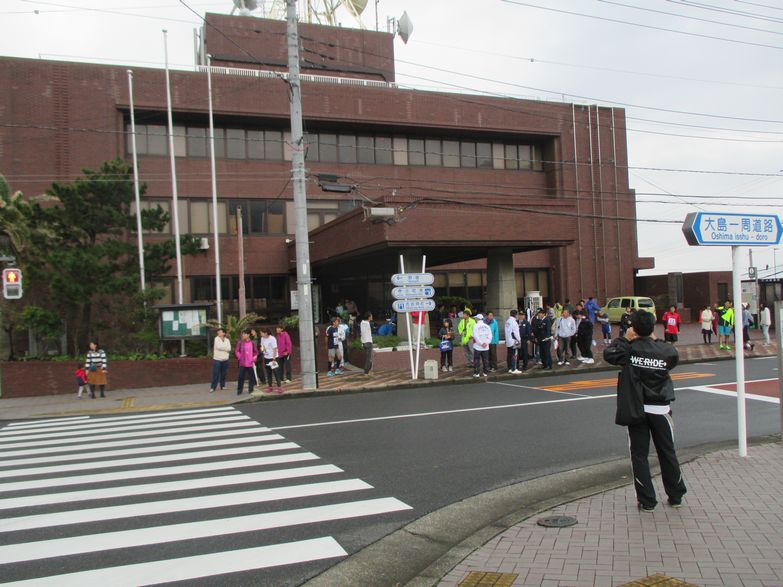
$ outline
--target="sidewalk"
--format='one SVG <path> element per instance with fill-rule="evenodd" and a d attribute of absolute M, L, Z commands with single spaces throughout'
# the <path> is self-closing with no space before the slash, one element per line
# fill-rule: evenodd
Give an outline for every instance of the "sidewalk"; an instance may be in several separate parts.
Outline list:
<path fill-rule="evenodd" d="M 748 458 L 739 457 L 736 449 L 721 450 L 682 465 L 688 491 L 681 510 L 660 504 L 652 514 L 637 511 L 633 485 L 629 485 L 565 504 L 522 521 L 494 538 L 468 556 L 439 582 L 442 587 L 496 586 L 581 587 L 663 585 L 719 585 L 754 587 L 783 585 L 783 491 L 783 446 L 779 442 L 749 446 Z M 548 528 L 537 525 L 537 520 L 550 516 L 573 516 L 578 524 L 565 528 Z M 656 489 L 665 499 L 660 478 L 655 477 Z"/>
<path fill-rule="evenodd" d="M 210 394 L 208 379 L 209 374 L 205 372 L 205 384 L 199 384 L 131 389 L 108 389 L 105 399 L 76 399 L 76 394 L 0 399 L 0 419 L 9 419 L 102 414 L 218 406 L 250 401 L 269 401 L 299 397 L 389 390 L 387 389 L 476 382 L 471 369 L 462 365 L 461 356 L 455 356 L 454 372 L 438 372 L 438 380 L 424 380 L 422 364 L 418 380 L 411 380 L 409 370 L 381 371 L 365 376 L 360 368 L 348 365 L 346 372 L 339 376 L 327 377 L 325 373 L 319 373 L 319 389 L 304 391 L 299 375 L 286 385 L 284 394 L 267 394 L 264 387 L 257 387 L 252 396 L 236 396 L 236 381 L 227 382 L 226 390 Z M 544 372 L 532 362 L 525 374 L 517 376 L 508 374 L 501 359 L 499 371 L 490 375 L 489 380 L 522 380 L 532 377 L 594 372 L 613 368 L 602 361 L 603 346 L 600 340 L 594 349 L 595 365 L 585 365 L 575 360 L 573 365 L 560 367 L 555 364 L 553 371 Z M 714 343 L 710 345 L 698 344 L 685 344 L 677 346 L 681 363 L 734 359 L 734 351 L 723 351 Z M 746 358 L 773 356 L 777 354 L 777 344 L 765 347 L 757 343 L 754 351 L 746 351 Z"/>

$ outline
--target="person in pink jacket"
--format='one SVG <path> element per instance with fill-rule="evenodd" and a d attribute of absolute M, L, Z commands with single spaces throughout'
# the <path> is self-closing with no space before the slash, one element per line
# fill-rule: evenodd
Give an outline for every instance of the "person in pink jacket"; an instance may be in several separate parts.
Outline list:
<path fill-rule="evenodd" d="M 281 324 L 276 327 L 276 336 L 278 351 L 278 362 L 280 365 L 283 381 L 283 383 L 290 383 L 292 379 L 292 342 L 289 335 Z"/>
<path fill-rule="evenodd" d="M 250 340 L 250 330 L 244 330 L 241 335 L 241 339 L 236 346 L 235 355 L 239 362 L 238 384 L 237 395 L 242 395 L 245 378 L 248 380 L 248 393 L 252 393 L 255 383 L 254 366 L 258 356 L 258 349 L 254 341 Z"/>

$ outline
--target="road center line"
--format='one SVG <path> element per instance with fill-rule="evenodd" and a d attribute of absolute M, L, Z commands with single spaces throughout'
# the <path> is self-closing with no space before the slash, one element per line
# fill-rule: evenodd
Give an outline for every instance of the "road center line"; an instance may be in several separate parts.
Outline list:
<path fill-rule="evenodd" d="M 271 430 L 283 430 L 324 426 L 359 423 L 411 418 L 456 414 L 483 411 L 503 409 L 526 407 L 560 403 L 579 401 L 612 398 L 617 397 L 615 393 L 595 396 L 584 396 L 572 398 L 532 402 L 499 405 L 495 406 L 484 406 L 472 408 L 415 413 L 347 420 L 343 420 L 313 423 L 274 427 L 270 427 Z"/>
<path fill-rule="evenodd" d="M 550 389 L 540 388 L 529 386 L 517 384 L 502 382 L 489 382 L 493 384 L 509 386 L 539 391 L 550 393 L 559 393 L 561 394 L 579 397 L 590 397 L 589 395 L 583 394 L 578 394 L 569 392 Z"/>

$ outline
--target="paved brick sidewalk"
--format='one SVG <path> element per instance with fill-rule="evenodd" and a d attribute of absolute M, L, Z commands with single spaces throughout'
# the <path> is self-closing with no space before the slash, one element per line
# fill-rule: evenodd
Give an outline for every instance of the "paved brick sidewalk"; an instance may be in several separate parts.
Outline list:
<path fill-rule="evenodd" d="M 739 457 L 735 449 L 716 452 L 683 465 L 683 470 L 689 491 L 680 510 L 661 505 L 652 513 L 638 512 L 632 485 L 565 504 L 526 520 L 495 537 L 456 566 L 439 584 L 444 587 L 456 587 L 467 578 L 477 580 L 476 572 L 516 574 L 516 578 L 487 575 L 482 585 L 511 585 L 587 587 L 616 586 L 657 574 L 700 586 L 723 585 L 738 587 L 783 586 L 783 443 L 750 446 L 748 458 Z M 569 528 L 557 529 L 538 526 L 535 520 L 550 515 L 576 516 L 578 524 Z M 659 496 L 663 494 L 659 476 L 655 481 Z"/>

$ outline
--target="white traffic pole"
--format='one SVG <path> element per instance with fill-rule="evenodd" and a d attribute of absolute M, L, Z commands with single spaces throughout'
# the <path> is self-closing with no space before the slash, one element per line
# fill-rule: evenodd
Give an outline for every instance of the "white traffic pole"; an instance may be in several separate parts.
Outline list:
<path fill-rule="evenodd" d="M 212 215 L 214 244 L 215 266 L 216 292 L 216 300 L 217 320 L 222 326 L 222 295 L 221 282 L 220 249 L 218 222 L 217 189 L 216 178 L 216 169 L 214 131 L 212 91 L 211 70 L 211 55 L 207 55 L 208 104 L 209 108 L 209 135 L 212 191 Z"/>
<path fill-rule="evenodd" d="M 167 30 L 164 29 L 164 51 L 167 104 L 168 126 L 168 137 L 170 161 L 172 180 L 172 216 L 175 234 L 175 249 L 177 273 L 177 304 L 184 304 L 183 285 L 183 276 L 180 236 L 177 183 L 174 145 L 172 105 L 169 68 L 168 63 L 167 36 Z M 181 355 L 185 357 L 185 340 L 181 338 Z"/>
<path fill-rule="evenodd" d="M 741 282 L 740 278 L 741 247 L 732 245 L 732 270 L 735 348 L 736 385 L 737 391 L 737 405 L 738 439 L 739 456 L 747 457 L 747 433 L 746 422 L 744 356 L 744 345 L 742 327 L 743 323 L 742 312 Z"/>
<path fill-rule="evenodd" d="M 415 372 L 414 379 L 418 379 L 418 373 L 420 354 L 420 347 L 422 323 L 422 316 L 423 312 L 420 311 L 417 315 L 418 317 L 418 321 L 417 344 L 416 349 Z M 426 255 L 423 255 L 422 262 L 422 268 L 421 272 L 425 274 L 426 266 Z"/>
<path fill-rule="evenodd" d="M 145 293 L 145 276 L 144 255 L 141 212 L 139 180 L 138 170 L 137 151 L 135 119 L 133 88 L 133 72 L 129 68 L 127 71 L 129 87 L 129 98 L 131 129 L 131 134 L 132 160 L 134 179 L 134 189 L 136 212 L 137 239 L 139 260 L 140 284 L 142 293 Z M 146 308 L 146 299 L 143 304 Z"/>
<path fill-rule="evenodd" d="M 410 312 L 405 312 L 405 318 L 407 327 L 407 331 L 409 346 L 409 355 L 412 379 L 416 379 L 416 375 L 414 369 L 414 361 L 413 357 L 411 325 Z M 400 264 L 401 272 L 404 276 L 405 272 L 405 268 L 403 255 L 400 255 Z"/>

